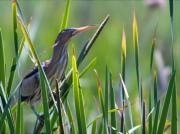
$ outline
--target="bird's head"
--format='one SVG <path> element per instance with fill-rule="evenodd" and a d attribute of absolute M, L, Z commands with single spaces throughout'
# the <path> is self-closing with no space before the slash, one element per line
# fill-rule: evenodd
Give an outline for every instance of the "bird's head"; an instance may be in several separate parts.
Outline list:
<path fill-rule="evenodd" d="M 93 29 L 97 28 L 96 27 L 95 25 L 88 25 L 90 26 L 85 26 L 77 28 L 68 28 L 61 31 L 58 36 L 55 42 L 55 43 L 59 43 L 57 42 L 64 44 L 65 44 L 74 36 L 80 33 Z"/>

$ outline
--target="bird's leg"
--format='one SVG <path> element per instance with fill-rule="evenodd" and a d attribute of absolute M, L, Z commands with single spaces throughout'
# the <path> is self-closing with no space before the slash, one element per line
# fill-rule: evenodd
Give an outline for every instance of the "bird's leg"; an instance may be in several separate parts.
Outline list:
<path fill-rule="evenodd" d="M 42 122 L 43 121 L 41 116 L 36 110 L 34 105 L 31 105 L 31 108 L 33 112 L 36 116 L 39 121 Z"/>

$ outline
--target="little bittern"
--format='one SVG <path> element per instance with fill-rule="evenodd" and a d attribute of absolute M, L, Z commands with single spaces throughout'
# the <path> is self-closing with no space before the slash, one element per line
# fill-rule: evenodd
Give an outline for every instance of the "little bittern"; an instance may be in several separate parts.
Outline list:
<path fill-rule="evenodd" d="M 95 26 L 83 26 L 85 27 L 75 28 L 70 28 L 62 30 L 58 35 L 56 40 L 55 41 L 53 53 L 52 57 L 50 60 L 43 62 L 43 68 L 47 77 L 50 82 L 52 88 L 54 88 L 53 80 L 56 80 L 60 81 L 64 76 L 65 71 L 67 66 L 68 60 L 68 43 L 72 37 L 78 34 L 79 33 L 95 28 Z M 27 74 L 23 79 L 21 83 L 19 88 L 21 97 L 21 101 L 25 101 L 30 103 L 33 107 L 40 99 L 41 101 L 41 95 L 40 84 L 39 80 L 38 67 L 35 67 L 33 71 Z"/>

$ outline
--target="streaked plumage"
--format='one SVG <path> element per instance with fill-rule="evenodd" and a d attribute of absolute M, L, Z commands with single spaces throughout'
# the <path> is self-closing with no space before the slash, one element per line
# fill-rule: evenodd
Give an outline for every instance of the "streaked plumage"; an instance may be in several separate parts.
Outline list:
<path fill-rule="evenodd" d="M 66 29 L 59 33 L 59 34 L 55 42 L 53 52 L 52 58 L 48 61 L 44 62 L 42 66 L 51 85 L 52 89 L 55 87 L 55 81 L 53 80 L 57 79 L 59 82 L 64 76 L 64 75 L 68 62 L 68 43 L 71 38 L 72 37 L 77 34 L 84 31 L 95 28 L 95 26 L 85 26 L 83 27 Z M 22 82 L 19 89 L 20 89 L 21 93 L 21 100 L 24 101 L 28 102 L 32 105 L 34 105 L 41 100 L 41 91 L 39 85 L 40 84 L 39 80 L 38 67 L 35 67 L 33 71 L 27 74 L 22 81 Z"/>

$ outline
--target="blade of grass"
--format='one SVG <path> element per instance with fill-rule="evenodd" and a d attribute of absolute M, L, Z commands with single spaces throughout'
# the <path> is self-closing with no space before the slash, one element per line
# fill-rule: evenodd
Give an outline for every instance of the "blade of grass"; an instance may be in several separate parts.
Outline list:
<path fill-rule="evenodd" d="M 152 68 L 154 56 L 154 52 L 156 43 L 155 44 L 156 40 L 155 38 L 157 27 L 155 29 L 154 36 L 152 40 L 151 57 L 150 55 L 150 74 L 152 72 Z M 152 133 L 152 113 L 149 117 L 148 122 L 148 129 L 150 134 Z M 150 88 L 149 91 L 149 114 L 152 108 L 152 92 Z"/>
<path fill-rule="evenodd" d="M 129 129 L 127 134 L 131 134 L 135 132 L 133 131 L 135 131 L 141 127 L 141 125 L 137 125 L 139 126 L 136 126 L 132 128 L 130 130 Z"/>
<path fill-rule="evenodd" d="M 159 100 L 156 104 L 155 109 L 156 109 L 155 114 L 153 125 L 152 132 L 152 134 L 156 134 L 157 133 L 158 121 L 159 114 L 160 106 L 160 102 Z"/>
<path fill-rule="evenodd" d="M 123 78 L 124 83 L 125 81 L 125 77 L 126 69 L 125 71 L 126 67 L 126 35 L 123 27 L 122 39 L 121 50 L 121 59 L 122 63 L 121 61 L 122 66 L 122 70 L 121 70 L 123 77 L 122 75 Z M 124 124 L 125 120 L 124 111 L 122 111 L 121 120 L 121 125 L 120 130 L 123 134 L 124 133 L 125 123 Z M 122 100 L 121 98 L 122 101 L 123 108 L 124 106 L 125 96 L 123 86 L 122 87 L 121 93 L 122 91 L 121 95 L 122 93 Z"/>
<path fill-rule="evenodd" d="M 72 131 L 73 134 L 76 134 L 77 133 L 75 127 L 74 120 L 72 114 L 72 112 L 70 108 L 69 103 L 68 101 L 65 101 L 65 104 L 67 113 L 69 120 Z"/>
<path fill-rule="evenodd" d="M 173 43 L 174 37 L 174 3 L 173 5 L 174 1 L 173 3 L 174 0 L 169 0 L 169 6 L 170 12 L 171 26 L 171 37 Z"/>
<path fill-rule="evenodd" d="M 82 131 L 87 133 L 86 126 L 86 120 L 85 113 L 84 102 L 82 90 L 81 88 L 79 94 L 80 92 L 80 106 L 81 116 L 81 120 L 83 121 L 81 121 L 83 125 L 83 129 L 85 129 Z"/>
<path fill-rule="evenodd" d="M 92 37 L 84 46 L 78 58 L 77 62 L 77 66 L 81 65 L 80 64 L 86 56 L 96 40 L 99 35 L 103 29 L 109 19 L 109 15 L 106 16 L 106 17 L 102 22 L 95 33 Z"/>
<path fill-rule="evenodd" d="M 43 76 L 43 72 L 40 70 L 39 74 L 40 72 L 40 84 L 42 97 L 43 103 L 43 107 L 45 118 L 46 133 L 50 134 L 51 132 L 50 119 L 49 121 L 50 117 L 49 112 L 48 102 L 48 98 L 46 90 L 46 85 L 45 80 Z"/>
<path fill-rule="evenodd" d="M 11 90 L 11 88 L 14 77 L 15 72 L 17 65 L 16 67 L 16 63 L 18 63 L 18 60 L 16 62 L 16 58 L 13 58 L 13 61 L 12 61 L 10 74 L 8 82 L 7 90 L 7 94 L 9 97 Z M 25 38 L 26 37 L 23 37 L 21 42 L 20 45 L 18 52 L 18 59 L 20 58 L 23 46 L 24 46 Z M 31 18 L 30 21 L 28 24 L 28 29 L 30 26 Z"/>
<path fill-rule="evenodd" d="M 154 57 L 153 59 L 154 55 L 154 51 L 156 46 L 156 41 L 155 37 L 153 37 L 152 44 L 151 52 L 150 61 L 150 72 L 152 69 L 153 61 Z"/>
<path fill-rule="evenodd" d="M 128 102 L 128 106 L 129 116 L 131 124 L 131 129 L 134 127 L 133 124 L 132 112 L 131 107 L 131 103 L 129 99 L 129 96 L 128 91 L 122 77 L 120 73 L 120 78 L 123 88 L 127 102 Z M 124 109 L 124 108 L 123 107 L 123 109 Z"/>
<path fill-rule="evenodd" d="M 21 96 L 20 98 L 21 94 L 21 90 L 19 90 L 18 93 L 18 101 L 17 112 L 16 125 L 16 129 L 15 134 L 21 134 L 21 123 L 22 125 L 21 120 L 22 122 L 21 117 L 22 119 L 21 111 L 22 107 L 21 109 Z"/>
<path fill-rule="evenodd" d="M 103 134 L 103 118 L 102 121 L 100 121 L 98 129 L 98 134 Z"/>
<path fill-rule="evenodd" d="M 173 72 L 172 76 L 171 76 L 167 92 L 165 97 L 165 101 L 164 102 L 162 111 L 159 123 L 157 132 L 158 134 L 163 133 L 164 128 L 165 124 L 168 111 L 171 98 L 172 94 L 174 87 L 173 89 L 175 78 L 175 74 L 177 73 Z"/>
<path fill-rule="evenodd" d="M 66 0 L 66 6 L 65 11 L 62 22 L 61 21 L 61 26 L 59 31 L 60 31 L 67 27 L 68 23 L 69 16 L 70 12 L 70 5 L 71 1 L 70 0 Z"/>
<path fill-rule="evenodd" d="M 96 128 L 97 124 L 96 126 L 96 121 L 94 121 L 92 127 L 91 134 L 96 134 Z"/>
<path fill-rule="evenodd" d="M 148 122 L 148 129 L 150 134 L 151 134 L 152 128 L 152 113 L 149 117 Z M 151 96 L 152 92 L 151 94 L 151 89 L 149 89 L 149 97 L 148 95 L 149 99 L 149 114 L 151 112 L 152 106 L 152 102 L 151 104 L 152 101 L 151 97 L 152 99 L 152 94 Z"/>
<path fill-rule="evenodd" d="M 154 76 L 154 107 L 157 103 L 158 101 L 157 90 L 158 92 L 157 85 L 157 75 L 155 71 Z"/>
<path fill-rule="evenodd" d="M 177 93 L 176 88 L 176 79 L 175 77 L 174 88 L 172 95 L 172 113 L 171 124 L 172 122 L 171 129 L 171 133 L 173 134 L 177 134 L 177 96 L 175 95 L 177 95 L 176 91 Z M 169 0 L 170 13 L 171 23 L 171 32 L 172 46 L 171 50 L 172 56 L 171 55 L 172 59 L 172 72 L 176 71 L 175 70 L 175 66 L 174 55 L 173 45 L 174 41 L 174 2 L 173 0 Z"/>
<path fill-rule="evenodd" d="M 21 114 L 20 112 L 21 118 L 21 134 L 22 134 L 26 133 L 24 131 L 24 115 L 23 108 L 23 104 L 22 102 L 20 110 Z"/>
<path fill-rule="evenodd" d="M 110 105 L 111 103 L 110 107 L 111 109 L 115 109 L 115 103 L 114 90 L 112 84 L 112 76 L 111 72 L 109 76 L 110 78 L 110 103 L 111 101 Z M 111 127 L 116 128 L 116 114 L 115 113 L 111 113 Z M 116 134 L 116 131 L 112 130 L 112 134 Z"/>
<path fill-rule="evenodd" d="M 105 110 L 103 98 L 102 89 L 99 76 L 96 70 L 94 70 L 96 75 L 97 81 L 98 92 L 99 100 L 101 105 L 101 109 L 103 114 L 103 129 L 104 133 L 107 133 L 108 132 L 106 119 L 105 114 Z"/>
<path fill-rule="evenodd" d="M 6 75 L 5 74 L 5 62 L 4 58 L 5 60 L 4 54 L 3 41 L 1 30 L 1 27 L 0 30 L 0 69 L 1 71 L 0 76 L 0 80 L 2 83 L 5 88 Z"/>
<path fill-rule="evenodd" d="M 11 70 L 8 82 L 7 91 L 7 95 L 9 96 L 11 90 L 12 84 L 13 81 L 16 68 L 18 59 L 18 42 L 17 27 L 17 7 L 16 0 L 13 0 L 12 2 L 12 6 L 13 22 L 13 34 L 14 38 L 15 52 L 15 56 L 16 54 L 15 59 L 14 57 L 12 62 L 11 69 Z"/>
<path fill-rule="evenodd" d="M 21 54 L 22 51 L 25 43 L 25 37 L 23 35 L 23 38 L 21 40 L 18 51 L 18 58 L 20 58 Z M 32 18 L 31 16 L 27 25 L 29 31 L 30 28 L 30 26 L 32 19 Z"/>
<path fill-rule="evenodd" d="M 58 109 L 59 115 L 58 113 L 59 117 L 58 115 L 59 119 L 59 124 L 60 128 L 59 132 L 62 134 L 64 134 L 63 121 L 62 120 L 61 107 L 61 102 L 60 98 L 59 91 L 58 81 L 56 79 L 56 84 L 57 98 L 57 103 Z"/>
<path fill-rule="evenodd" d="M 105 80 L 105 94 L 104 101 L 105 109 L 104 107 L 105 111 L 105 124 L 106 122 L 105 126 L 108 127 L 108 106 L 109 100 L 108 102 L 109 90 L 108 77 L 108 68 L 106 64 L 106 68 L 105 75 L 106 73 Z"/>
<path fill-rule="evenodd" d="M 154 96 L 153 94 L 154 98 L 154 106 L 156 106 L 157 102 L 157 88 L 156 77 L 156 73 L 154 73 Z M 153 126 L 152 121 L 153 123 L 152 117 L 153 119 L 152 114 L 150 114 L 148 121 L 148 126 L 149 128 L 148 129 L 150 134 L 152 133 L 152 128 Z M 149 90 L 149 114 L 151 112 L 152 108 L 152 93 L 150 88 Z"/>
<path fill-rule="evenodd" d="M 142 123 L 142 134 L 146 134 L 146 119 L 145 106 L 145 102 L 143 100 L 143 110 L 142 114 L 143 112 Z"/>
<path fill-rule="evenodd" d="M 0 125 L 1 123 L 0 128 L 0 133 L 2 130 L 3 125 L 1 124 L 5 123 L 5 118 L 7 114 L 7 119 L 9 127 L 11 133 L 14 133 L 14 125 L 13 121 L 14 123 L 11 111 L 9 108 L 9 101 L 7 101 L 7 97 L 4 90 L 2 83 L 0 81 L 0 94 L 2 101 L 4 101 L 5 104 L 3 105 L 5 106 L 4 109 L 3 114 L 0 115 Z"/>
<path fill-rule="evenodd" d="M 82 133 L 82 127 L 80 126 L 82 126 L 81 122 L 81 118 L 79 108 L 80 110 L 79 97 L 79 87 L 77 75 L 76 63 L 74 55 L 72 58 L 73 75 L 73 86 L 74 98 L 75 106 L 76 114 L 77 118 L 78 128 L 79 133 Z"/>
<path fill-rule="evenodd" d="M 124 83 L 125 81 L 125 72 L 126 58 L 126 35 L 124 30 L 123 28 L 122 41 L 122 45 L 121 49 L 122 57 L 121 55 L 122 63 L 122 76 Z M 122 90 L 123 104 L 124 107 L 124 101 L 125 97 L 124 94 L 124 90 Z"/>
<path fill-rule="evenodd" d="M 94 58 L 85 68 L 81 71 L 79 76 L 80 78 L 90 70 L 92 70 L 96 64 L 97 58 Z"/>
<path fill-rule="evenodd" d="M 141 121 L 143 121 L 143 91 L 142 80 L 141 78 L 140 85 L 140 107 L 141 117 Z"/>
<path fill-rule="evenodd" d="M 149 113 L 147 115 L 146 120 L 148 120 L 150 116 L 151 115 L 152 115 L 155 110 L 155 107 L 153 107 Z"/>
<path fill-rule="evenodd" d="M 92 125 L 94 121 L 96 121 L 101 118 L 103 117 L 103 113 L 102 113 L 98 115 L 91 121 L 90 122 L 87 126 L 87 128 L 91 125 Z M 108 112 L 109 113 L 121 111 L 124 109 L 120 107 L 121 108 L 109 109 Z"/>
<path fill-rule="evenodd" d="M 141 91 L 142 91 L 141 88 L 140 74 L 139 69 L 139 48 L 138 35 L 138 31 L 136 17 L 134 12 L 133 21 L 133 38 L 135 53 L 135 59 L 136 73 L 137 80 L 138 90 L 139 101 L 139 105 L 141 110 L 140 109 L 141 120 L 142 122 L 142 101 L 141 94 L 142 96 Z"/>
<path fill-rule="evenodd" d="M 84 109 L 83 105 L 82 92 L 80 88 L 79 81 L 79 77 L 77 68 L 75 55 L 73 53 L 72 60 L 73 76 L 73 84 L 74 98 L 76 113 L 77 118 L 78 126 L 79 133 L 86 133 L 86 125 L 85 118 Z"/>
<path fill-rule="evenodd" d="M 58 113 L 54 110 L 52 114 L 50 115 L 52 115 L 51 120 L 51 128 L 53 129 L 56 124 L 56 123 L 58 120 Z M 33 128 L 36 128 L 37 124 L 36 126 Z M 34 131 L 35 133 L 35 130 Z"/>
<path fill-rule="evenodd" d="M 140 82 L 139 69 L 139 50 L 138 35 L 138 31 L 136 17 L 134 12 L 133 21 L 133 39 L 135 52 L 135 56 L 136 70 L 137 81 L 138 87 L 138 91 L 140 87 L 140 83 L 139 85 Z"/>
<path fill-rule="evenodd" d="M 17 9 L 16 0 L 13 0 L 12 3 L 12 7 L 13 21 L 13 29 L 14 41 L 15 49 L 16 61 L 18 58 L 18 40 L 17 27 Z"/>
<path fill-rule="evenodd" d="M 171 126 L 171 134 L 177 134 L 177 124 L 178 126 L 177 122 L 177 117 L 178 119 L 177 115 L 178 117 L 177 112 L 177 100 L 176 85 L 176 81 L 175 79 L 172 93 L 172 110 L 170 111 L 172 111 Z"/>
<path fill-rule="evenodd" d="M 13 58 L 11 66 L 10 74 L 7 87 L 7 94 L 9 97 L 11 89 L 14 76 L 16 68 L 16 58 Z"/>

